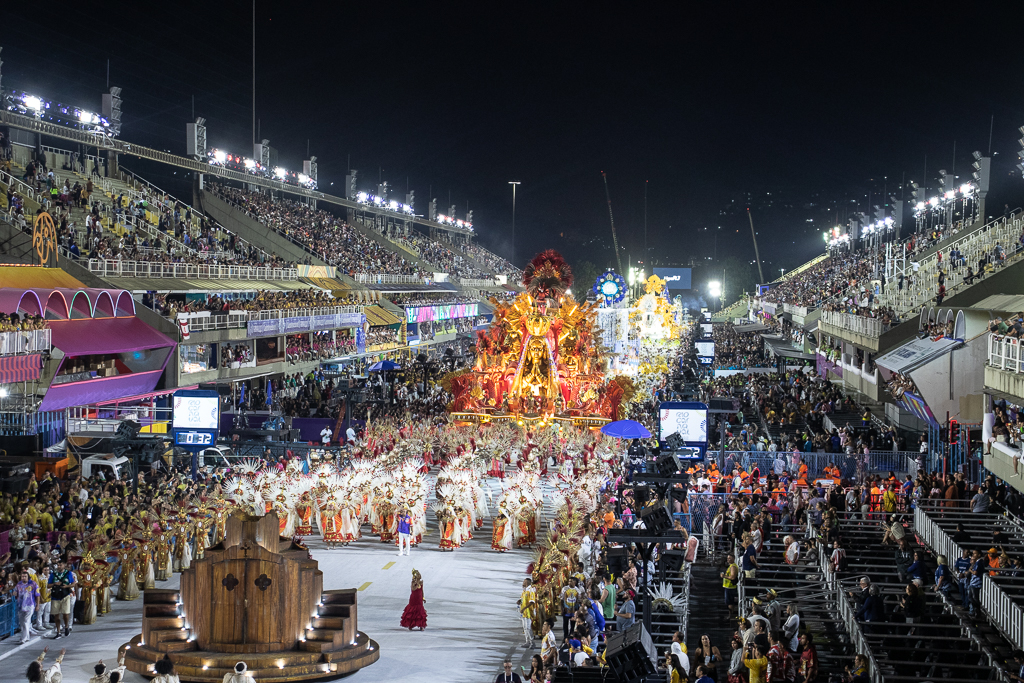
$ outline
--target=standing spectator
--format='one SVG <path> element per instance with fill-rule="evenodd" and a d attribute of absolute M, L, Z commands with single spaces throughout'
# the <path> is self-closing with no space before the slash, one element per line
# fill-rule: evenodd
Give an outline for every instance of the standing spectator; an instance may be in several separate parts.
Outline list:
<path fill-rule="evenodd" d="M 22 631 L 22 644 L 27 643 L 31 635 L 38 633 L 32 626 L 32 619 L 39 602 L 39 592 L 37 584 L 31 579 L 27 570 L 22 570 L 19 581 L 14 588 L 14 595 L 17 606 L 19 623 Z"/>
<path fill-rule="evenodd" d="M 57 570 L 51 573 L 49 581 L 51 593 L 51 613 L 56 616 L 56 630 L 55 639 L 70 635 L 72 628 L 72 594 L 76 579 L 74 574 L 67 565 L 66 560 L 60 559 Z M 64 626 L 63 632 L 61 628 L 62 622 Z"/>
<path fill-rule="evenodd" d="M 622 606 L 615 612 L 616 620 L 616 628 L 619 633 L 623 632 L 635 623 L 635 612 L 634 593 L 631 589 L 626 592 L 626 599 Z"/>
<path fill-rule="evenodd" d="M 806 633 L 800 636 L 800 660 L 798 674 L 798 683 L 814 683 L 817 677 L 819 668 L 817 651 L 813 641 L 813 634 Z"/>

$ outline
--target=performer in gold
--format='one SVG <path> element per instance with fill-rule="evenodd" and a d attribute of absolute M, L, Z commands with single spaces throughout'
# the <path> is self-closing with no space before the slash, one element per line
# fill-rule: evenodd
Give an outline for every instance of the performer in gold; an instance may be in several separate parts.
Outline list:
<path fill-rule="evenodd" d="M 118 553 L 119 561 L 122 569 L 119 582 L 117 600 L 128 601 L 138 598 L 139 592 L 135 570 L 135 557 L 136 547 L 133 541 L 128 538 L 124 538 Z"/>

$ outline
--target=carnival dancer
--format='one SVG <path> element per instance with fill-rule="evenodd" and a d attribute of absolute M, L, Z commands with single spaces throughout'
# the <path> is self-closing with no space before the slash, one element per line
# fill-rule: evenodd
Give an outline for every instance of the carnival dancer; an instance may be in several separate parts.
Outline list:
<path fill-rule="evenodd" d="M 421 574 L 413 568 L 412 573 L 411 593 L 409 601 L 403 612 L 400 622 L 401 626 L 410 629 L 417 628 L 422 631 L 427 626 L 427 614 L 424 607 L 425 601 L 423 591 L 423 584 Z"/>

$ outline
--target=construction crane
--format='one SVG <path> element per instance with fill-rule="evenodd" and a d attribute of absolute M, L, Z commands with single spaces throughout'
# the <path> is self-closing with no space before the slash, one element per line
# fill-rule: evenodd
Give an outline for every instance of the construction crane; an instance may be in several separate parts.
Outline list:
<path fill-rule="evenodd" d="M 621 275 L 623 272 L 620 253 L 617 241 L 617 235 L 615 229 L 614 220 L 607 180 L 607 176 L 603 170 L 601 174 L 603 178 L 610 219 L 613 242 L 618 267 L 618 271 Z"/>
<path fill-rule="evenodd" d="M 761 263 L 759 256 L 759 252 L 756 237 L 756 235 L 752 221 L 752 215 L 748 206 L 747 211 L 750 224 L 757 262 L 758 270 L 759 270 L 760 284 L 765 284 Z"/>

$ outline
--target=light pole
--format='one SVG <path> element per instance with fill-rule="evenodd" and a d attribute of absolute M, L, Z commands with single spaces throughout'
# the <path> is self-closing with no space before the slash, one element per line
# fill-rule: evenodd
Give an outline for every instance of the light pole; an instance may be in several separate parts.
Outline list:
<path fill-rule="evenodd" d="M 516 195 L 516 188 L 522 182 L 518 181 L 509 181 L 508 184 L 512 185 L 513 191 L 512 221 L 512 257 L 511 261 L 515 266 L 515 217 Z"/>

